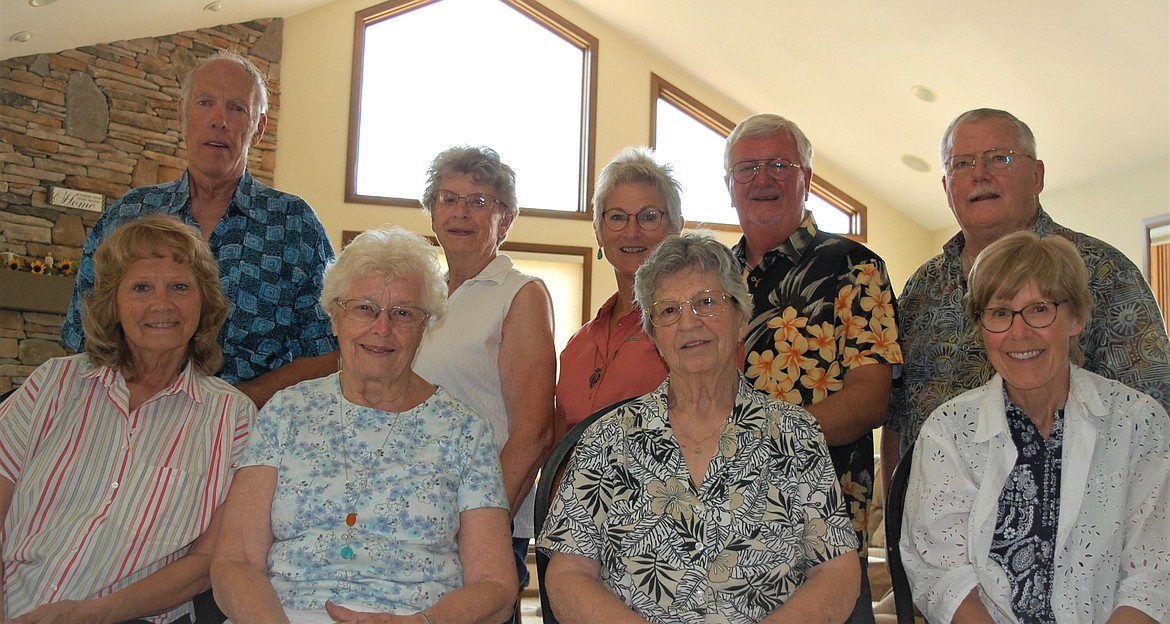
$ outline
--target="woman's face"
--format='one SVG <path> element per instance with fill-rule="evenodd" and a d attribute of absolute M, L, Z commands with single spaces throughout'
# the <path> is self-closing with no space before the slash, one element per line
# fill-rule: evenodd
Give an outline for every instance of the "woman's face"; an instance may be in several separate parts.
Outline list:
<path fill-rule="evenodd" d="M 663 279 L 655 292 L 654 302 L 674 301 L 682 308 L 678 321 L 670 325 L 654 328 L 654 341 L 671 374 L 717 376 L 737 368 L 739 346 L 747 332 L 747 323 L 741 316 L 730 299 L 723 302 L 725 310 L 714 316 L 701 316 L 694 313 L 691 305 L 699 305 L 699 300 L 707 296 L 714 296 L 717 302 L 723 291 L 718 276 L 712 272 L 685 269 Z"/>
<path fill-rule="evenodd" d="M 496 253 L 499 239 L 511 225 L 511 217 L 498 202 L 481 207 L 469 207 L 463 199 L 451 206 L 437 200 L 431 211 L 431 226 L 446 255 L 468 255 L 478 257 L 491 257 Z M 495 186 L 476 183 L 470 174 L 455 172 L 444 174 L 439 178 L 438 191 L 451 191 L 461 197 L 474 193 L 483 193 L 499 200 Z"/>
<path fill-rule="evenodd" d="M 333 329 L 340 346 L 343 374 L 352 375 L 358 381 L 384 380 L 388 381 L 398 378 L 410 370 L 426 326 L 425 322 L 416 326 L 397 321 L 391 321 L 387 311 L 394 306 L 408 306 L 421 309 L 422 279 L 416 275 L 388 282 L 381 277 L 369 277 L 355 280 L 341 300 L 346 303 L 348 310 L 338 306 L 334 309 Z M 361 318 L 360 309 L 371 310 L 375 305 L 382 310 L 371 320 Z M 408 316 L 410 312 L 426 313 L 420 309 L 393 314 L 397 317 Z"/>
<path fill-rule="evenodd" d="M 599 229 L 596 233 L 599 246 L 603 248 L 605 257 L 619 274 L 632 279 L 636 271 L 659 243 L 674 232 L 667 216 L 662 195 L 652 185 L 634 182 L 615 185 L 606 199 Z M 621 229 L 613 230 L 608 227 L 624 216 L 626 220 Z M 648 217 L 653 211 L 658 216 L 652 224 Z M 639 221 L 639 214 L 644 221 Z"/>
<path fill-rule="evenodd" d="M 1011 326 L 1003 333 L 994 333 L 981 326 L 982 335 L 991 364 L 1004 380 L 1010 396 L 1019 404 L 1021 398 L 1030 395 L 1051 395 L 1055 392 L 1067 397 L 1070 369 L 1070 338 L 1079 334 L 1083 328 L 1083 322 L 1076 317 L 1070 305 L 1065 303 L 1058 306 L 1055 320 L 1048 327 L 1036 328 L 1029 325 L 1020 314 L 1013 315 Z M 1034 281 L 1030 281 L 1017 293 L 1009 299 L 998 295 L 988 303 L 987 308 L 1000 308 L 1013 312 L 1043 301 L 1051 301 L 1052 297 L 1044 296 Z"/>
<path fill-rule="evenodd" d="M 201 311 L 202 299 L 199 285 L 190 265 L 178 262 L 169 254 L 162 258 L 151 257 L 138 260 L 129 265 L 119 282 L 115 295 L 117 313 L 132 359 L 147 366 L 173 358 L 178 361 L 185 360 L 190 340 L 198 328 Z"/>

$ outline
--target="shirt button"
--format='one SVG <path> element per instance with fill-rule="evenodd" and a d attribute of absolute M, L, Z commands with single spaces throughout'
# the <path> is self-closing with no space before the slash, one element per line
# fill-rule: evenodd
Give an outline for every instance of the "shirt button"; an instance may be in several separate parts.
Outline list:
<path fill-rule="evenodd" d="M 119 487 L 119 483 L 118 482 L 113 482 L 111 485 L 112 490 L 113 489 L 117 489 Z"/>

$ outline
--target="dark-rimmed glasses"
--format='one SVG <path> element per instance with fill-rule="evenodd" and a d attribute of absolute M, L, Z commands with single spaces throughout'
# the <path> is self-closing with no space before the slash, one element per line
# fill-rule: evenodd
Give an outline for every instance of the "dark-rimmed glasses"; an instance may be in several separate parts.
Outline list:
<path fill-rule="evenodd" d="M 1029 304 L 1017 310 L 1003 307 L 993 308 L 987 308 L 979 311 L 978 319 L 982 327 L 990 333 L 1003 333 L 1009 330 L 1014 322 L 1015 316 L 1019 315 L 1028 326 L 1037 329 L 1042 329 L 1053 324 L 1057 317 L 1059 306 L 1069 301 L 1065 299 L 1060 301 L 1040 301 Z"/>
<path fill-rule="evenodd" d="M 452 191 L 446 190 L 437 191 L 435 203 L 436 207 L 455 207 L 460 201 L 464 201 L 468 209 L 484 209 L 492 207 L 497 203 L 504 204 L 490 194 L 482 193 L 470 193 L 466 195 L 460 195 Z"/>
<path fill-rule="evenodd" d="M 428 320 L 429 314 L 421 308 L 407 305 L 393 305 L 388 308 L 384 308 L 373 302 L 364 299 L 334 300 L 345 312 L 348 318 L 356 322 L 364 324 L 371 324 L 375 322 L 380 314 L 385 311 L 392 324 L 407 327 L 418 327 Z"/>
<path fill-rule="evenodd" d="M 657 230 L 665 219 L 664 215 L 660 210 L 648 209 L 632 214 L 616 208 L 605 210 L 602 214 L 602 222 L 610 231 L 623 231 L 631 220 L 635 220 L 642 231 L 652 231 Z"/>
<path fill-rule="evenodd" d="M 694 315 L 701 317 L 712 317 L 720 315 L 727 310 L 727 302 L 732 298 L 727 293 L 717 290 L 704 290 L 694 294 L 689 300 L 682 301 L 666 300 L 656 301 L 651 305 L 650 318 L 652 325 L 656 327 L 665 327 L 677 323 L 682 317 L 684 306 L 689 306 Z"/>
<path fill-rule="evenodd" d="M 1017 156 L 1034 159 L 1034 157 L 1005 148 L 996 148 L 979 153 L 971 153 L 955 155 L 947 159 L 944 164 L 945 170 L 948 176 L 955 177 L 966 175 L 973 171 L 976 161 L 981 161 L 985 169 L 994 172 L 1003 172 L 1009 170 L 1013 165 Z"/>
<path fill-rule="evenodd" d="M 766 170 L 773 180 L 780 182 L 790 179 L 803 166 L 783 158 L 763 160 L 742 161 L 733 165 L 730 172 L 733 178 L 738 184 L 749 184 L 761 170 Z"/>

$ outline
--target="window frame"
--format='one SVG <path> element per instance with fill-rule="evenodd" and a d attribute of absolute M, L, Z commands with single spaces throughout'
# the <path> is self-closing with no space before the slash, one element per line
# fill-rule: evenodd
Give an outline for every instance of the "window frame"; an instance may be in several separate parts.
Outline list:
<path fill-rule="evenodd" d="M 699 100 L 652 72 L 650 98 L 650 130 L 649 145 L 656 148 L 657 128 L 657 107 L 659 98 L 672 105 L 726 139 L 734 128 L 736 124 Z M 848 217 L 851 231 L 840 235 L 864 243 L 867 237 L 867 213 L 866 206 L 823 179 L 813 171 L 809 190 L 821 199 L 840 210 Z M 741 227 L 731 224 L 703 223 L 703 227 L 720 231 L 739 232 Z M 695 227 L 699 223 L 687 221 L 687 227 Z"/>
<path fill-rule="evenodd" d="M 578 183 L 577 209 L 573 211 L 557 210 L 520 206 L 524 215 L 584 220 L 592 218 L 590 206 L 594 185 L 594 163 L 596 136 L 598 53 L 599 39 L 535 0 L 498 0 L 569 43 L 582 49 L 582 89 L 581 150 L 578 155 L 580 176 Z M 388 0 L 356 12 L 351 68 L 351 84 L 349 121 L 347 133 L 347 158 L 344 202 L 405 207 L 420 207 L 420 199 L 363 195 L 356 193 L 358 136 L 360 126 L 365 34 L 366 27 L 427 6 L 443 0 Z"/>

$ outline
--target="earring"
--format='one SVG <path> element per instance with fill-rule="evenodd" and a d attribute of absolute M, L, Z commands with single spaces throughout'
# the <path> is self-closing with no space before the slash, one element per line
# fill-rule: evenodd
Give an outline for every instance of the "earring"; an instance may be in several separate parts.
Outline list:
<path fill-rule="evenodd" d="M 596 254 L 597 260 L 602 260 L 603 258 L 603 252 L 601 248 L 598 248 L 597 255 Z"/>

